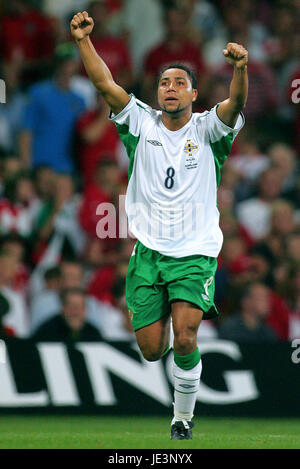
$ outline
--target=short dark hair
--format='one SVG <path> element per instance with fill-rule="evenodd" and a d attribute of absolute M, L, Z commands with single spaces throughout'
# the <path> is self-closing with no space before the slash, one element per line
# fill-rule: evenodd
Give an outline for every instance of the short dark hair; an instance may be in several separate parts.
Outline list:
<path fill-rule="evenodd" d="M 160 70 L 157 82 L 157 86 L 159 82 L 163 73 L 167 70 L 173 68 L 184 70 L 188 75 L 191 81 L 193 89 L 198 89 L 198 83 L 197 78 L 195 73 L 191 68 L 186 65 L 182 63 L 171 63 L 166 65 Z"/>
<path fill-rule="evenodd" d="M 59 266 L 55 266 L 50 268 L 49 268 L 45 271 L 44 276 L 45 281 L 50 281 L 54 279 L 59 279 L 61 275 L 61 271 Z"/>

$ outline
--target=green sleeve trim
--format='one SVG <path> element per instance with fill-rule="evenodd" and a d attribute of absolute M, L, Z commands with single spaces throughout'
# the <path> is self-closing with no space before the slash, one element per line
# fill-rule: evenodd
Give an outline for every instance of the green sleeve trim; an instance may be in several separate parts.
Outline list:
<path fill-rule="evenodd" d="M 219 140 L 215 142 L 209 142 L 213 153 L 215 164 L 216 172 L 217 186 L 219 186 L 221 178 L 221 170 L 224 163 L 226 159 L 230 153 L 234 137 L 234 133 L 232 132 L 224 136 Z"/>
<path fill-rule="evenodd" d="M 178 355 L 174 349 L 174 361 L 178 367 L 185 370 L 189 370 L 193 368 L 199 363 L 201 359 L 201 355 L 199 350 L 197 347 L 193 352 L 187 355 Z"/>
<path fill-rule="evenodd" d="M 134 158 L 136 149 L 140 138 L 139 136 L 135 136 L 129 132 L 129 126 L 126 124 L 121 125 L 117 123 L 115 123 L 119 135 L 126 149 L 129 159 L 128 175 L 128 179 L 130 179 L 133 170 Z"/>

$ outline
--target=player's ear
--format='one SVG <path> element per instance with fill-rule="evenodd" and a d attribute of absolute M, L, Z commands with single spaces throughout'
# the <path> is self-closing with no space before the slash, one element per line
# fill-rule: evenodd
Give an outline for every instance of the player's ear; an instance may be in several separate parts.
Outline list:
<path fill-rule="evenodd" d="M 195 102 L 198 96 L 198 90 L 197 89 L 193 89 L 193 95 L 192 102 Z"/>

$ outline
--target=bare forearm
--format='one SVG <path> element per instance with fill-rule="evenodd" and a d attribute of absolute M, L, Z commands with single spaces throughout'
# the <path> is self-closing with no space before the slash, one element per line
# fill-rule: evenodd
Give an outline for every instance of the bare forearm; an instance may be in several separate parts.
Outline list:
<path fill-rule="evenodd" d="M 102 95 L 107 103 L 115 114 L 119 113 L 127 104 L 129 101 L 129 96 L 123 88 L 114 82 L 111 72 L 105 63 L 97 53 L 89 37 L 93 29 L 94 23 L 93 19 L 89 17 L 87 12 L 80 13 L 80 12 L 74 16 L 71 22 L 71 32 L 78 46 L 85 68 L 93 84 Z"/>
<path fill-rule="evenodd" d="M 230 85 L 230 89 L 229 98 L 233 105 L 238 111 L 242 110 L 246 103 L 248 94 L 248 81 L 247 64 L 242 68 L 234 67 L 233 77 Z"/>
<path fill-rule="evenodd" d="M 220 119 L 227 125 L 231 127 L 235 126 L 239 114 L 246 104 L 248 92 L 248 76 L 247 72 L 248 52 L 243 46 L 233 43 L 228 43 L 226 49 L 223 50 L 223 54 L 226 58 L 227 62 L 233 66 L 233 77 L 230 85 L 229 98 L 220 103 L 217 112 Z"/>
<path fill-rule="evenodd" d="M 83 62 L 86 70 L 91 80 L 100 93 L 105 91 L 107 89 L 108 83 L 113 82 L 113 78 L 110 71 L 105 63 L 97 53 L 91 41 L 89 36 L 88 36 L 80 40 L 76 40 L 80 53 Z"/>

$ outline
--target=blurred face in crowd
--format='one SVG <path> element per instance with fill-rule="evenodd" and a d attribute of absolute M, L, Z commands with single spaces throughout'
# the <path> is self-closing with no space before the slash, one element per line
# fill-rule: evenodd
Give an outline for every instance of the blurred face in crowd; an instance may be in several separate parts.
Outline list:
<path fill-rule="evenodd" d="M 272 227 L 272 231 L 281 235 L 285 235 L 293 231 L 294 227 L 293 210 L 291 206 L 286 202 L 281 202 L 276 204 L 272 211 L 271 221 Z"/>
<path fill-rule="evenodd" d="M 81 265 L 76 263 L 68 262 L 66 262 L 62 264 L 61 269 L 61 279 L 62 287 L 63 289 L 72 288 L 82 287 L 83 283 L 83 271 Z"/>
<path fill-rule="evenodd" d="M 41 199 L 46 200 L 50 199 L 54 193 L 55 175 L 54 171 L 51 168 L 47 167 L 42 167 L 37 170 L 35 181 L 35 186 L 38 194 Z"/>
<path fill-rule="evenodd" d="M 245 244 L 243 240 L 237 236 L 236 236 L 229 238 L 225 239 L 224 244 L 222 250 L 222 258 L 224 259 L 225 263 L 230 263 L 237 259 L 239 257 L 246 253 L 246 248 Z"/>
<path fill-rule="evenodd" d="M 279 171 L 272 168 L 265 171 L 262 175 L 259 184 L 259 192 L 261 197 L 265 200 L 273 200 L 279 196 L 281 191 L 282 185 L 282 178 Z"/>
<path fill-rule="evenodd" d="M 35 197 L 35 192 L 33 183 L 31 179 L 29 178 L 22 178 L 18 181 L 16 189 L 16 200 L 21 203 L 25 205 L 31 202 Z"/>
<path fill-rule="evenodd" d="M 264 279 L 268 273 L 270 267 L 269 264 L 268 260 L 262 255 L 258 253 L 256 253 L 251 255 L 251 261 L 250 259 L 249 269 L 251 273 L 251 277 L 253 281 L 254 280 L 259 281 Z"/>
<path fill-rule="evenodd" d="M 173 8 L 171 8 L 167 10 L 165 18 L 165 23 L 166 27 L 167 35 L 171 39 L 180 37 L 183 35 L 185 26 L 186 26 L 187 18 L 185 11 L 181 9 Z"/>
<path fill-rule="evenodd" d="M 90 240 L 86 250 L 85 259 L 84 259 L 87 264 L 91 266 L 100 266 L 105 260 L 105 255 L 103 252 L 103 244 L 99 239 L 95 238 Z"/>
<path fill-rule="evenodd" d="M 288 238 L 287 245 L 287 254 L 290 259 L 297 262 L 300 262 L 300 235 L 298 234 L 293 234 Z"/>
<path fill-rule="evenodd" d="M 52 277 L 45 280 L 46 287 L 48 290 L 59 291 L 59 290 L 61 283 L 61 277 L 59 276 L 55 277 Z"/>
<path fill-rule="evenodd" d="M 55 200 L 60 204 L 62 204 L 70 199 L 74 193 L 74 184 L 72 178 L 70 177 L 72 176 L 60 174 L 56 176 L 55 181 Z"/>
<path fill-rule="evenodd" d="M 94 19 L 96 32 L 98 33 L 104 30 L 105 29 L 108 13 L 107 7 L 105 2 L 104 0 L 96 1 L 92 2 L 88 8 L 89 13 L 92 18 Z"/>
<path fill-rule="evenodd" d="M 261 319 L 265 318 L 269 312 L 270 308 L 270 293 L 268 288 L 262 284 L 255 284 L 251 286 L 249 291 L 243 299 L 242 302 L 242 308 L 243 312 L 246 312 L 253 315 Z"/>
<path fill-rule="evenodd" d="M 120 180 L 120 170 L 117 164 L 112 163 L 108 165 L 99 165 L 97 169 L 96 176 L 96 181 L 101 187 L 101 188 L 109 193 L 114 193 L 118 187 Z"/>
<path fill-rule="evenodd" d="M 19 262 L 23 261 L 24 252 L 24 248 L 23 243 L 16 240 L 8 240 L 2 244 L 2 248 L 4 252 L 6 252 L 11 256 L 12 256 Z"/>
<path fill-rule="evenodd" d="M 214 104 L 224 101 L 228 96 L 228 84 L 219 80 L 213 83 L 208 97 L 207 98 L 208 100 L 208 104 L 207 108 L 210 109 L 216 105 Z"/>
<path fill-rule="evenodd" d="M 242 11 L 239 5 L 234 6 L 233 4 L 232 6 L 223 9 L 224 18 L 226 25 L 228 28 L 231 34 L 235 34 L 239 32 L 247 32 L 248 26 L 247 19 L 247 15 L 245 11 Z"/>
<path fill-rule="evenodd" d="M 14 255 L 9 254 L 5 254 L 0 256 L 0 286 L 10 286 L 12 283 L 15 277 L 19 265 L 18 260 Z"/>
<path fill-rule="evenodd" d="M 9 157 L 4 160 L 3 167 L 3 179 L 6 181 L 12 178 L 20 171 L 21 167 L 21 163 L 19 158 L 15 157 Z"/>
<path fill-rule="evenodd" d="M 79 61 L 75 59 L 71 59 L 63 61 L 58 67 L 57 72 L 57 74 L 60 82 L 61 82 L 63 86 L 65 82 L 67 85 L 69 81 L 78 71 L 79 67 Z"/>
<path fill-rule="evenodd" d="M 73 292 L 69 292 L 66 296 L 64 301 L 62 313 L 65 320 L 71 329 L 75 331 L 80 330 L 83 326 L 85 321 L 86 313 L 86 309 L 85 296 L 82 294 Z"/>
<path fill-rule="evenodd" d="M 160 78 L 158 86 L 158 102 L 161 109 L 168 114 L 175 115 L 188 109 L 197 98 L 197 90 L 192 88 L 192 82 L 190 77 L 186 71 L 178 68 L 170 68 L 163 72 Z"/>
<path fill-rule="evenodd" d="M 283 178 L 287 177 L 294 171 L 295 161 L 295 153 L 291 148 L 286 145 L 280 144 L 276 144 L 270 149 L 269 154 L 273 167 L 279 170 Z"/>
<path fill-rule="evenodd" d="M 273 31 L 276 35 L 280 36 L 284 36 L 285 34 L 289 35 L 293 30 L 295 26 L 295 19 L 293 13 L 289 8 L 279 7 L 273 10 L 273 20 L 272 25 Z"/>

